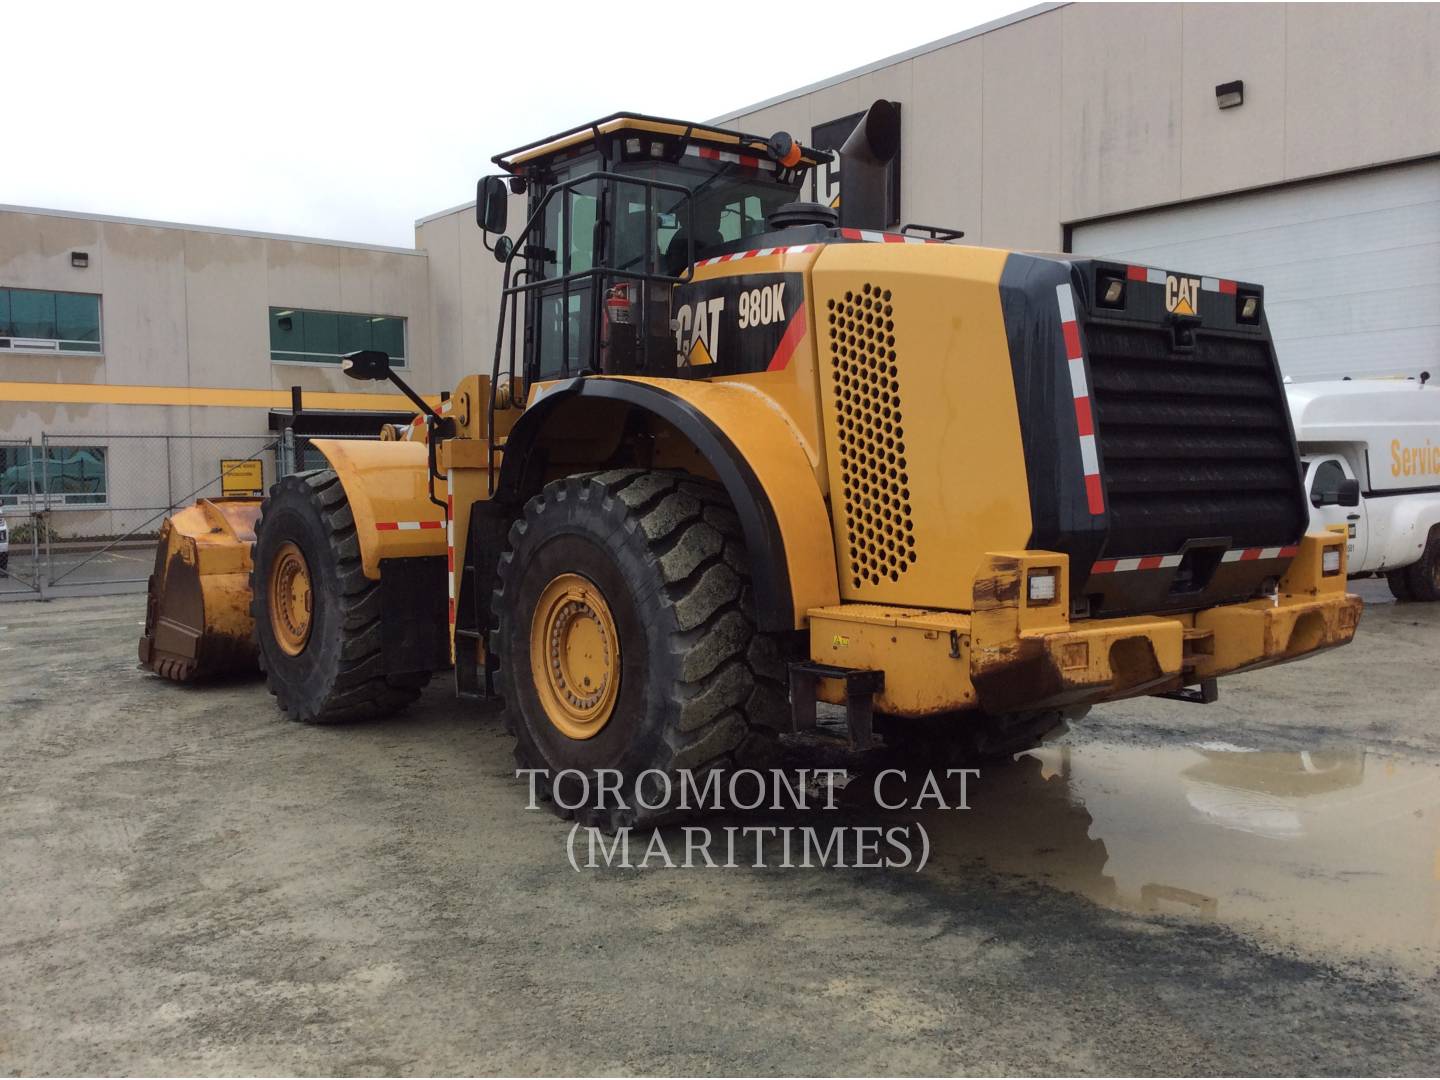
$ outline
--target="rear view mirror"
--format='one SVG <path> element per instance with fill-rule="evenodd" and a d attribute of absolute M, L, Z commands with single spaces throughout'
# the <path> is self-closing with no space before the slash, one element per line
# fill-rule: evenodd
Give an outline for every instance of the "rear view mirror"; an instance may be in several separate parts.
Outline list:
<path fill-rule="evenodd" d="M 375 350 L 365 350 L 346 354 L 342 359 L 342 369 L 345 375 L 358 381 L 376 381 L 388 379 L 390 374 L 390 358 L 386 352 Z"/>
<path fill-rule="evenodd" d="M 494 234 L 502 234 L 506 231 L 508 206 L 509 186 L 505 178 L 497 175 L 482 178 L 477 185 L 476 211 L 478 224 L 484 232 Z"/>

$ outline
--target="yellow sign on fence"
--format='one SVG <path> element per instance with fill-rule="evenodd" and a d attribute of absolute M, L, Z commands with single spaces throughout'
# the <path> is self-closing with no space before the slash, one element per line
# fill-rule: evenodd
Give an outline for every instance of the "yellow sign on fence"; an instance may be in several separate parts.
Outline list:
<path fill-rule="evenodd" d="M 222 497 L 261 497 L 263 493 L 263 462 L 258 460 L 223 459 L 221 463 L 222 467 Z"/>

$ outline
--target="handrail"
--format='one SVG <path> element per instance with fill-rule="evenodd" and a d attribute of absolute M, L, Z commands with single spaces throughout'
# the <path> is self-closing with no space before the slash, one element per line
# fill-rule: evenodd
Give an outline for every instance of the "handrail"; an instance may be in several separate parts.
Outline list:
<path fill-rule="evenodd" d="M 694 261 L 693 190 L 685 185 L 600 169 L 554 185 L 547 190 L 531 212 L 520 232 L 520 240 L 505 258 L 487 414 L 489 493 L 495 492 L 495 418 L 502 357 L 504 353 L 507 308 L 510 316 L 508 380 L 514 393 L 516 336 L 514 324 L 518 314 L 517 297 L 545 286 L 559 287 L 566 300 L 562 353 L 568 373 L 569 343 L 568 300 L 571 282 L 584 278 L 594 279 L 598 293 L 601 276 L 683 285 L 692 279 Z M 514 261 L 523 251 L 526 261 L 534 257 L 530 250 L 530 236 L 543 219 L 544 212 L 553 197 L 593 181 L 608 181 L 635 185 L 646 189 L 647 220 L 646 229 L 646 266 L 651 261 L 650 238 L 653 219 L 653 192 L 658 189 L 680 194 L 686 217 L 683 230 L 686 241 L 686 271 L 678 276 L 594 265 L 584 271 L 568 271 L 558 277 L 535 277 L 528 266 L 522 266 L 517 273 L 534 278 L 521 284 L 515 283 Z M 605 223 L 607 190 L 598 200 L 597 223 Z M 568 268 L 569 250 L 555 253 L 556 261 Z M 569 230 L 568 202 L 565 206 L 565 237 L 568 245 Z"/>

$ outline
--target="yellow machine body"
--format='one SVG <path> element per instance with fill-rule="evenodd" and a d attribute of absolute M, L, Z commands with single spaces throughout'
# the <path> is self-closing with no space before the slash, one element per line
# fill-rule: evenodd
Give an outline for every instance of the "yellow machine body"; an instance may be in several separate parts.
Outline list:
<path fill-rule="evenodd" d="M 172 515 L 162 525 L 154 573 L 150 579 L 145 628 L 140 644 L 140 663 L 145 668 L 177 682 L 256 670 L 256 657 L 250 599 L 251 554 L 261 502 L 254 499 L 205 499 Z"/>

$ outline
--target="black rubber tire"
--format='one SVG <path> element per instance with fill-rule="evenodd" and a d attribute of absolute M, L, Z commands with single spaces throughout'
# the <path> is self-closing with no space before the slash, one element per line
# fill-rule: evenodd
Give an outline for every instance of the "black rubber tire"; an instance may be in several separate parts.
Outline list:
<path fill-rule="evenodd" d="M 381 647 L 381 603 L 379 582 L 364 577 L 358 536 L 344 488 L 333 470 L 323 469 L 285 477 L 272 487 L 257 521 L 251 580 L 251 601 L 260 665 L 280 709 L 292 720 L 309 723 L 330 723 L 389 716 L 414 701 L 429 680 L 429 673 L 386 674 Z M 297 544 L 308 565 L 314 601 L 311 633 L 303 652 L 289 657 L 275 641 L 270 618 L 268 581 L 277 550 L 287 541 Z"/>
<path fill-rule="evenodd" d="M 1419 561 L 1405 568 L 1404 572 L 1409 593 L 1408 599 L 1431 602 L 1440 601 L 1440 527 L 1433 528 L 1428 536 L 1425 549 Z"/>
<path fill-rule="evenodd" d="M 682 473 L 618 469 L 555 480 L 529 502 L 509 533 L 508 548 L 499 561 L 493 604 L 498 687 L 506 701 L 505 724 L 516 740 L 515 757 L 519 768 L 548 770 L 535 787 L 556 814 L 608 829 L 674 818 L 673 807 L 648 810 L 632 798 L 634 779 L 647 770 L 709 772 L 747 764 L 767 751 L 788 710 L 783 663 L 775 638 L 756 631 L 746 552 L 738 520 L 722 488 Z M 598 587 L 611 611 L 620 643 L 620 681 L 615 709 L 606 725 L 589 740 L 570 739 L 545 716 L 531 671 L 529 641 L 534 610 L 546 585 L 561 573 L 579 573 Z M 593 781 L 588 802 L 577 777 L 557 793 L 568 808 L 556 804 L 553 778 L 564 769 L 594 777 L 599 769 L 620 770 L 625 807 L 599 805 Z"/>
<path fill-rule="evenodd" d="M 1415 598 L 1411 590 L 1408 573 L 1409 567 L 1398 570 L 1386 572 L 1385 576 L 1389 589 L 1397 601 L 1413 601 Z"/>
<path fill-rule="evenodd" d="M 1089 708 L 1036 710 L 997 716 L 974 712 L 923 720 L 909 720 L 901 718 L 879 718 L 880 730 L 887 746 L 908 760 L 929 762 L 933 767 L 963 767 L 1010 760 L 1017 754 L 1039 747 L 1046 740 L 1064 731 L 1069 721 L 1082 718 Z"/>

